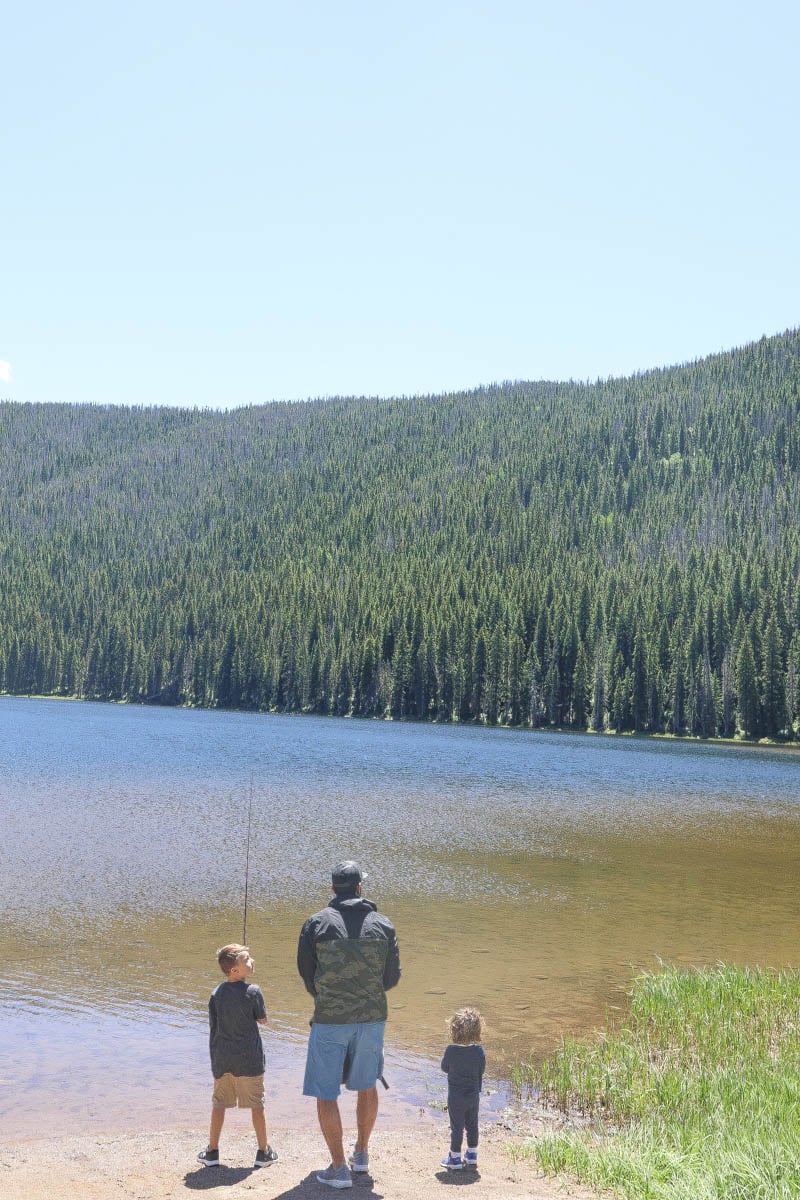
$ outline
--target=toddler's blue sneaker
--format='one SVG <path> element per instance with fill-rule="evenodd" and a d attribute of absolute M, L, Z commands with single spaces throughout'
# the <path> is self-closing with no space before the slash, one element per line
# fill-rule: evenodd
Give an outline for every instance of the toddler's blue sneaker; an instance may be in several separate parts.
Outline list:
<path fill-rule="evenodd" d="M 442 1160 L 440 1165 L 449 1170 L 462 1170 L 464 1165 L 464 1164 L 460 1155 L 455 1155 L 451 1152 Z"/>
<path fill-rule="evenodd" d="M 471 1151 L 468 1149 L 465 1154 L 464 1159 L 464 1167 L 477 1168 L 478 1160 L 478 1155 L 477 1150 Z"/>

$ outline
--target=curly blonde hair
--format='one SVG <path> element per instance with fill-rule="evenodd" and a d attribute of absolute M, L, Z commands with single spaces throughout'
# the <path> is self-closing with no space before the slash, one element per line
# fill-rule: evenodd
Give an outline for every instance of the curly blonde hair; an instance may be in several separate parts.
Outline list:
<path fill-rule="evenodd" d="M 458 1045 L 467 1045 L 481 1042 L 485 1027 L 485 1023 L 480 1011 L 473 1007 L 465 1007 L 454 1013 L 447 1022 L 452 1043 Z"/>

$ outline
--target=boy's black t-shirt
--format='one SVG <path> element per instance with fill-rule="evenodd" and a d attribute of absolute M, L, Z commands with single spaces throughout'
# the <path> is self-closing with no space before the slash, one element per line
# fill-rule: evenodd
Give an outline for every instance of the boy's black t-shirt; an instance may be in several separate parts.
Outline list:
<path fill-rule="evenodd" d="M 212 1072 L 216 1079 L 229 1072 L 237 1076 L 256 1076 L 264 1073 L 265 1063 L 263 1047 L 257 1021 L 266 1016 L 265 1002 L 259 986 L 240 980 L 231 982 L 226 980 L 215 989 L 209 1000 L 210 1037 L 209 1041 Z"/>
<path fill-rule="evenodd" d="M 476 1096 L 480 1093 L 486 1061 L 485 1053 L 482 1045 L 461 1045 L 451 1044 L 446 1049 L 440 1066 L 448 1075 L 448 1089 L 450 1093 L 460 1096 Z"/>

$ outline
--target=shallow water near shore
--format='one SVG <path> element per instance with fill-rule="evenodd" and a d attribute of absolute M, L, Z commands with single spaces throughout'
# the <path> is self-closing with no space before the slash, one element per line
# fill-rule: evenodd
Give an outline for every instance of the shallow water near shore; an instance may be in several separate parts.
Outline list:
<path fill-rule="evenodd" d="M 478 1003 L 489 1023 L 486 1048 L 498 1093 L 484 1105 L 499 1104 L 512 1062 L 548 1051 L 563 1032 L 589 1032 L 623 998 L 633 970 L 669 962 L 795 965 L 800 851 L 800 758 L 794 753 L 571 735 L 4 699 L 0 699 L 0 999 L 0 1117 L 6 1137 L 204 1123 L 209 1103 L 205 1001 L 218 980 L 215 946 L 241 938 L 248 808 L 252 807 L 247 937 L 272 1020 L 266 1035 L 269 1119 L 284 1126 L 312 1123 L 311 1103 L 299 1096 L 310 1004 L 294 968 L 297 935 L 304 916 L 327 903 L 330 865 L 356 855 L 370 873 L 365 892 L 394 919 L 400 940 L 404 979 L 390 997 L 383 1120 L 409 1124 L 437 1113 L 444 1081 L 438 1069 L 448 1013 L 465 1002 Z"/>

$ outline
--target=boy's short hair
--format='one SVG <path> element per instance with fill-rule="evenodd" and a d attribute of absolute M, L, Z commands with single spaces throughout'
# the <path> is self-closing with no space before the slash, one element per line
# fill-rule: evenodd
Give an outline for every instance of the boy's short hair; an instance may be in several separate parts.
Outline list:
<path fill-rule="evenodd" d="M 249 954 L 249 947 L 239 944 L 233 943 L 224 946 L 217 950 L 216 954 L 217 960 L 223 974 L 228 975 L 236 965 L 240 957 Z"/>
<path fill-rule="evenodd" d="M 452 1043 L 458 1045 L 467 1045 L 480 1042 L 484 1031 L 485 1025 L 483 1018 L 479 1011 L 473 1007 L 466 1007 L 457 1011 L 448 1021 L 448 1025 Z"/>

